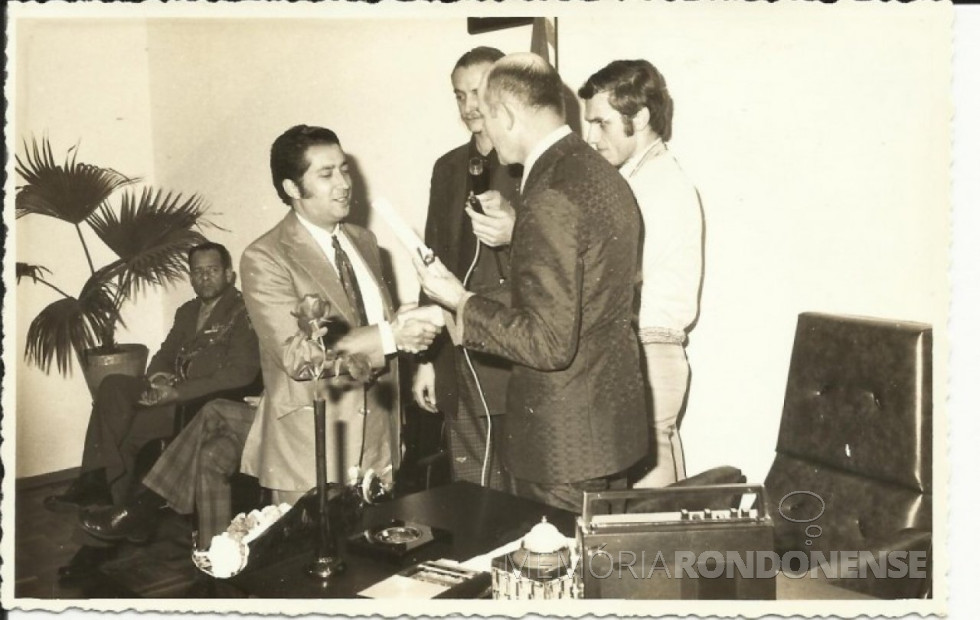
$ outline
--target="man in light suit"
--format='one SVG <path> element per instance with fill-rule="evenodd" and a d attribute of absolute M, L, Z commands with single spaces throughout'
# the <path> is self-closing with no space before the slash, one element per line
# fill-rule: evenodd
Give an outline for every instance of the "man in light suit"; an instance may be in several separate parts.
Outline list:
<path fill-rule="evenodd" d="M 335 346 L 340 351 L 364 354 L 381 374 L 372 384 L 332 390 L 327 403 L 327 469 L 329 481 L 344 481 L 348 467 L 358 465 L 391 479 L 400 459 L 400 406 L 395 353 L 401 351 L 414 353 L 426 349 L 440 329 L 423 307 L 395 313 L 381 269 L 381 259 L 375 236 L 366 229 L 343 222 L 349 213 L 352 186 L 346 157 L 334 132 L 325 128 L 300 125 L 288 130 L 273 143 L 270 160 L 273 180 L 278 195 L 291 209 L 281 222 L 245 249 L 241 263 L 243 293 L 258 338 L 265 391 L 243 450 L 241 471 L 258 477 L 260 484 L 273 490 L 274 501 L 292 503 L 316 484 L 312 406 L 315 383 L 292 380 L 284 361 L 285 341 L 298 330 L 293 313 L 306 294 L 318 294 L 330 303 L 332 320 L 348 329 Z"/>
<path fill-rule="evenodd" d="M 535 54 L 513 54 L 495 62 L 480 86 L 480 108 L 486 127 L 502 163 L 524 163 L 524 174 L 511 245 L 511 280 L 495 289 L 472 294 L 438 261 L 427 267 L 418 259 L 415 263 L 425 294 L 457 313 L 458 336 L 466 348 L 498 355 L 515 362 L 506 400 L 504 456 L 518 494 L 578 513 L 582 507 L 582 492 L 625 487 L 625 470 L 646 454 L 647 444 L 637 337 L 631 323 L 640 226 L 640 214 L 628 185 L 619 172 L 570 130 L 564 121 L 563 85 L 556 71 Z"/>

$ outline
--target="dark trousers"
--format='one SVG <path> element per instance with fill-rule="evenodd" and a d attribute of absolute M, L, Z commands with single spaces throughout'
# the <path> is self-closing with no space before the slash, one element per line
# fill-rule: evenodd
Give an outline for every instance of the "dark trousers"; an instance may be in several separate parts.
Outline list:
<path fill-rule="evenodd" d="M 132 474 L 136 456 L 142 446 L 151 440 L 170 436 L 173 431 L 174 405 L 147 407 L 139 405 L 137 401 L 144 387 L 143 380 L 134 377 L 121 375 L 110 375 L 104 379 L 98 388 L 86 434 L 81 466 L 82 473 L 103 467 L 116 505 L 124 503 L 133 483 Z"/>
<path fill-rule="evenodd" d="M 493 489 L 512 493 L 510 476 L 503 464 L 500 448 L 502 416 L 491 414 L 489 425 L 478 388 L 460 354 L 457 359 L 460 394 L 456 418 L 446 417 L 452 477 L 454 481 L 467 481 Z M 487 444 L 488 434 L 490 439 L 489 450 Z"/>
<path fill-rule="evenodd" d="M 623 490 L 627 488 L 627 480 L 624 473 L 615 475 L 571 482 L 550 484 L 534 482 L 513 477 L 514 489 L 516 495 L 578 514 L 582 514 L 583 502 L 583 493 L 610 490 Z"/>

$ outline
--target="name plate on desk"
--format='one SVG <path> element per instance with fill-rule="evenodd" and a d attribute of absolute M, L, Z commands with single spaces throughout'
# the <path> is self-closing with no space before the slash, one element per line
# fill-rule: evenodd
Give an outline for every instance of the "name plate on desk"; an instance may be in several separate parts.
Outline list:
<path fill-rule="evenodd" d="M 577 542 L 582 558 L 581 573 L 585 598 L 658 599 L 775 599 L 775 572 L 759 570 L 754 561 L 773 551 L 773 523 L 768 511 L 764 488 L 760 485 L 730 484 L 703 486 L 586 493 L 582 516 L 578 521 Z"/>

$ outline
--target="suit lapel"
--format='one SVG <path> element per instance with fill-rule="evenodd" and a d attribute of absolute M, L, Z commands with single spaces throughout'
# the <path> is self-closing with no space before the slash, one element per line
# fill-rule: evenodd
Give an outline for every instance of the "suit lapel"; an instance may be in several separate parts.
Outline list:
<path fill-rule="evenodd" d="M 373 246 L 368 240 L 362 229 L 342 224 L 343 230 L 357 250 L 360 257 L 370 272 L 376 287 L 380 293 L 384 306 L 385 318 L 391 320 L 393 312 L 393 304 L 387 287 L 384 282 L 382 268 L 376 257 L 376 253 Z"/>
<path fill-rule="evenodd" d="M 220 324 L 225 322 L 229 318 L 229 315 L 235 306 L 235 301 L 238 296 L 237 291 L 233 286 L 229 286 L 218 301 L 208 317 L 201 331 L 205 332 L 216 323 Z M 198 312 L 200 311 L 200 307 L 198 307 Z"/>
<path fill-rule="evenodd" d="M 448 211 L 445 215 L 447 223 L 449 256 L 447 260 L 452 261 L 450 266 L 458 264 L 461 259 L 461 241 L 464 236 L 463 218 L 465 214 L 463 204 L 466 198 L 466 187 L 468 176 L 468 166 L 469 146 L 468 144 L 457 150 L 458 156 L 450 159 L 447 169 L 447 176 L 443 181 L 449 189 L 449 194 L 447 204 Z"/>
<path fill-rule="evenodd" d="M 284 247 L 284 252 L 313 285 L 317 290 L 299 291 L 303 294 L 321 293 L 344 318 L 353 325 L 357 320 L 335 269 L 314 239 L 298 220 L 295 213 L 291 211 L 284 220 L 282 236 L 280 242 Z"/>

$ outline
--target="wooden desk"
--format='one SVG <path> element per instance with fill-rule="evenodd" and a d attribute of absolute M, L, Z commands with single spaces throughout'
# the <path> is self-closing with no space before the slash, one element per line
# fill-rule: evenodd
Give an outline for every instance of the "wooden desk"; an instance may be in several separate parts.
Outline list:
<path fill-rule="evenodd" d="M 437 542 L 421 550 L 424 559 L 448 558 L 461 561 L 485 553 L 521 537 L 544 516 L 567 536 L 574 536 L 575 514 L 465 482 L 457 482 L 374 506 L 365 511 L 361 529 L 381 525 L 395 518 L 448 530 L 453 535 L 450 543 Z M 340 553 L 347 565 L 345 572 L 331 579 L 325 587 L 304 573 L 313 556 L 312 542 L 307 550 L 273 566 L 246 572 L 224 583 L 247 596 L 270 598 L 352 598 L 363 589 L 401 570 L 404 566 L 348 551 L 341 540 Z"/>
<path fill-rule="evenodd" d="M 566 536 L 575 537 L 575 514 L 468 483 L 460 482 L 407 496 L 372 507 L 364 513 L 362 529 L 383 524 L 395 518 L 445 529 L 452 533 L 452 541 L 435 543 L 424 550 L 422 559 L 448 558 L 462 561 L 488 552 L 523 536 L 544 516 Z M 312 540 L 308 549 L 272 566 L 254 569 L 222 583 L 221 591 L 230 586 L 231 592 L 219 592 L 219 596 L 246 596 L 266 598 L 353 598 L 363 589 L 401 570 L 402 566 L 348 551 L 341 540 L 340 552 L 348 568 L 324 586 L 304 573 L 313 556 Z M 811 578 L 795 579 L 777 575 L 777 598 L 782 599 L 857 599 L 870 597 Z"/>

